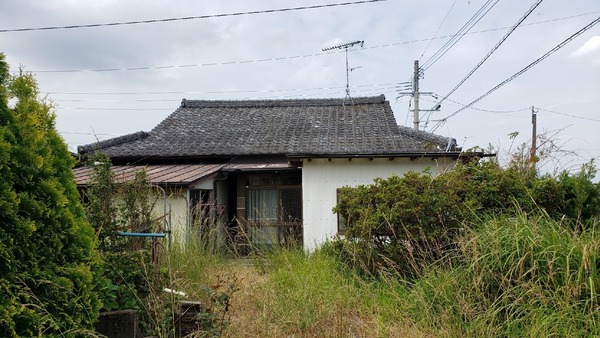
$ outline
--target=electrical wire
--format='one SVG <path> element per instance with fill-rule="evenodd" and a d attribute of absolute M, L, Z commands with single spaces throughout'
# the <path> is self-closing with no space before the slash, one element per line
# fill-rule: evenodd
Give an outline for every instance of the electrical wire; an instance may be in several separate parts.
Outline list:
<path fill-rule="evenodd" d="M 470 109 L 497 114 L 506 114 L 519 112 L 526 111 L 530 111 L 531 107 L 526 107 L 518 109 L 508 110 L 497 110 L 487 109 L 475 107 L 470 107 Z M 452 103 L 456 106 L 462 107 L 466 106 L 466 104 L 450 99 L 445 99 L 448 101 Z M 435 103 L 436 101 L 425 98 L 422 98 L 423 100 Z"/>
<path fill-rule="evenodd" d="M 428 44 L 424 50 L 419 58 L 419 62 L 420 61 L 430 46 L 432 42 L 437 35 L 439 31 L 445 22 L 452 10 L 455 6 L 458 0 L 455 0 L 450 8 L 446 14 L 444 18 L 436 30 L 434 34 L 430 40 L 429 38 L 429 42 Z"/>
<path fill-rule="evenodd" d="M 110 107 L 112 108 L 90 107 L 64 107 L 58 106 L 56 110 L 77 110 L 100 111 L 172 111 L 174 108 L 118 108 Z M 384 87 L 388 84 L 372 85 L 366 85 L 354 86 L 361 89 L 352 90 L 357 93 L 371 93 L 375 92 L 379 94 L 383 91 L 392 91 L 398 88 L 395 83 L 390 83 L 391 87 Z M 299 94 L 284 96 L 270 96 L 257 98 L 262 100 L 306 97 L 325 96 L 339 94 L 342 92 L 338 91 L 325 92 L 321 91 L 318 93 L 297 95 Z M 54 99 L 55 102 L 118 102 L 123 103 L 123 100 L 108 100 L 104 101 L 102 100 L 98 101 L 92 100 L 68 100 Z M 157 102 L 164 101 L 178 102 L 181 100 L 131 100 L 134 101 L 146 101 L 150 102 L 159 101 Z M 258 99 L 255 97 L 246 97 L 242 98 L 237 98 L 242 100 L 253 99 Z M 346 87 L 336 87 L 338 88 L 344 88 Z M 335 87 L 329 87 L 332 88 L 337 88 Z"/>
<path fill-rule="evenodd" d="M 107 103 L 124 102 L 121 100 L 112 99 L 110 100 L 100 100 L 96 99 L 92 100 L 76 99 L 54 99 L 51 101 L 56 102 L 103 102 Z M 130 102 L 178 102 L 181 100 L 175 99 L 133 99 L 135 100 L 130 100 Z"/>
<path fill-rule="evenodd" d="M 256 93 L 266 93 L 289 92 L 306 91 L 323 90 L 342 89 L 346 86 L 334 86 L 332 87 L 299 88 L 293 89 L 284 89 L 262 90 L 242 90 L 220 91 L 160 91 L 138 92 L 67 92 L 49 91 L 44 93 L 48 95 L 161 95 L 165 94 L 169 95 L 174 94 L 233 94 Z M 356 88 L 375 87 L 375 88 L 392 86 L 392 88 L 403 85 L 403 83 L 389 82 L 391 83 L 371 84 L 367 84 L 351 86 L 351 88 Z"/>
<path fill-rule="evenodd" d="M 573 40 L 578 36 L 582 34 L 586 31 L 590 29 L 600 21 L 600 16 L 590 23 L 563 41 L 546 53 L 519 71 L 497 85 L 479 97 L 463 107 L 453 113 L 438 121 L 438 122 L 434 127 L 431 132 L 434 132 L 440 125 L 444 123 L 450 118 L 456 115 L 466 109 L 470 107 L 474 104 L 480 101 L 507 83 L 511 81 L 527 71 L 537 64 L 544 60 L 552 54 L 560 49 Z"/>
<path fill-rule="evenodd" d="M 498 0 L 492 3 L 492 0 L 487 0 L 481 7 L 457 32 L 456 34 L 439 49 L 428 59 L 421 65 L 422 70 L 426 70 L 434 64 L 443 56 L 455 45 L 499 2 Z"/>
<path fill-rule="evenodd" d="M 500 40 L 487 54 L 458 84 L 435 105 L 439 105 L 451 95 L 466 81 L 480 68 L 483 64 L 508 38 L 519 26 L 544 0 L 538 0 L 517 22 Z"/>
<path fill-rule="evenodd" d="M 151 66 L 141 66 L 122 68 L 79 69 L 47 70 L 31 70 L 30 73 L 68 73 L 91 72 L 105 72 L 128 71 L 159 70 L 168 69 L 204 67 L 242 64 L 267 62 L 276 61 L 281 61 L 304 58 L 315 57 L 329 54 L 342 53 L 345 51 L 333 51 L 326 53 L 323 52 L 299 55 L 274 57 L 270 58 L 241 60 L 218 62 L 212 62 L 196 64 L 167 65 Z M 384 48 L 410 44 L 457 37 L 458 34 L 441 36 L 427 39 L 420 39 L 368 46 L 360 50 Z M 541 24 L 580 17 L 600 13 L 600 11 L 594 11 L 570 16 L 557 18 L 525 24 L 521 24 L 521 27 Z M 465 35 L 485 33 L 512 28 L 510 26 L 506 26 L 464 33 Z M 19 73 L 18 69 L 10 73 Z"/>
<path fill-rule="evenodd" d="M 341 53 L 345 51 L 334 51 L 326 53 L 315 53 L 300 55 L 284 56 L 260 59 L 241 60 L 235 61 L 215 62 L 211 62 L 195 64 L 171 65 L 153 66 L 143 66 L 124 68 L 110 68 L 88 69 L 69 69 L 47 70 L 31 70 L 30 73 L 65 73 L 100 72 L 132 71 L 149 70 L 156 70 L 180 68 L 205 67 L 264 62 L 273 61 L 280 61 L 312 57 L 328 54 Z M 426 39 L 421 39 L 397 42 L 368 46 L 361 49 L 371 49 L 384 48 L 423 42 L 434 40 L 446 39 L 458 36 L 456 35 L 447 35 Z M 552 22 L 576 18 L 588 15 L 600 13 L 600 11 L 595 11 L 541 21 L 532 22 L 527 24 L 521 24 L 521 27 L 537 25 Z M 510 26 L 506 26 L 465 33 L 466 35 L 475 34 L 487 33 L 511 28 Z M 16 70 L 10 73 L 17 73 L 20 71 Z"/>
<path fill-rule="evenodd" d="M 70 135 L 84 135 L 103 136 L 120 136 L 124 134 L 114 134 L 100 133 L 82 132 L 75 132 L 61 131 L 57 131 L 61 134 Z"/>
<path fill-rule="evenodd" d="M 32 70 L 33 73 L 68 73 L 91 72 L 104 72 L 127 71 L 154 70 L 172 69 L 183 68 L 204 67 L 230 65 L 267 62 L 272 61 L 279 61 L 319 56 L 332 53 L 324 53 L 316 53 L 301 55 L 287 56 L 270 58 L 247 60 L 242 60 L 218 62 L 212 62 L 196 64 L 171 65 L 151 66 L 147 66 L 123 68 L 111 68 L 89 69 L 77 69 L 55 70 Z"/>
<path fill-rule="evenodd" d="M 487 13 L 497 4 L 499 0 L 496 0 L 483 14 L 478 17 L 473 16 L 453 37 L 448 41 L 431 57 L 426 61 L 421 68 L 425 71 L 438 61 L 442 57 L 468 33 Z M 489 1 L 484 4 L 480 10 L 484 9 L 485 6 L 491 2 Z M 478 11 L 475 15 L 479 15 Z M 477 21 L 470 21 L 475 19 Z"/>
<path fill-rule="evenodd" d="M 63 110 L 91 110 L 112 111 L 171 111 L 174 109 L 172 108 L 108 108 L 86 107 L 61 107 L 58 109 Z"/>
<path fill-rule="evenodd" d="M 550 113 L 566 116 L 574 118 L 586 120 L 591 121 L 600 122 L 600 119 L 597 119 L 580 116 L 570 114 L 559 112 L 554 111 L 540 108 L 536 107 L 538 110 Z"/>
<path fill-rule="evenodd" d="M 295 7 L 275 9 L 262 10 L 206 15 L 157 19 L 142 20 L 136 21 L 127 21 L 107 23 L 103 23 L 76 25 L 52 26 L 42 27 L 26 28 L 0 29 L 0 33 L 19 32 L 42 31 L 69 29 L 87 28 L 130 25 L 179 21 L 218 18 L 250 15 L 293 11 L 335 7 L 380 2 L 387 0 L 361 0 L 359 1 L 347 2 L 328 4 Z"/>
<path fill-rule="evenodd" d="M 516 113 L 524 111 L 528 111 L 532 108 L 526 107 L 520 109 L 508 110 L 494 110 L 475 107 L 470 107 L 471 109 L 495 114 L 507 114 Z M 427 111 L 427 114 L 420 119 L 420 122 L 424 122 L 425 127 L 426 129 L 430 122 L 438 122 L 441 120 L 430 120 L 431 115 L 435 111 Z M 454 104 L 453 105 L 461 107 L 466 106 L 466 104 L 449 99 L 446 100 L 450 102 Z M 425 98 L 422 98 L 423 100 L 435 103 L 436 101 Z"/>

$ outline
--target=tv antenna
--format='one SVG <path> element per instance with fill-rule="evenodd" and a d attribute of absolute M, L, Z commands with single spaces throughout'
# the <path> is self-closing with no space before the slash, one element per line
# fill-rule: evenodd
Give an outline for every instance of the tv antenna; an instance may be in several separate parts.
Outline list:
<path fill-rule="evenodd" d="M 349 73 L 354 70 L 362 67 L 358 66 L 360 67 L 349 68 L 348 61 L 348 49 L 356 45 L 360 45 L 360 47 L 364 47 L 364 42 L 363 40 L 359 40 L 357 41 L 351 42 L 339 45 L 323 48 L 322 51 L 324 52 L 336 49 L 344 49 L 345 51 L 346 69 L 346 96 L 345 98 L 351 99 L 349 85 Z"/>

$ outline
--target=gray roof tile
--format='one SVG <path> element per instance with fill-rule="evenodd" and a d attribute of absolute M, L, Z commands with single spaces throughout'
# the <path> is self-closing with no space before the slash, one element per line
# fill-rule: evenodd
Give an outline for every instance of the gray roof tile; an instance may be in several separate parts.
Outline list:
<path fill-rule="evenodd" d="M 77 148 L 82 155 L 100 149 L 112 157 L 202 157 L 215 156 L 295 154 L 334 155 L 358 154 L 365 155 L 435 152 L 444 151 L 450 139 L 397 126 L 389 102 L 382 96 L 355 98 L 351 100 L 335 99 L 262 100 L 244 101 L 221 101 L 183 100 L 179 108 L 148 133 L 140 132 Z"/>

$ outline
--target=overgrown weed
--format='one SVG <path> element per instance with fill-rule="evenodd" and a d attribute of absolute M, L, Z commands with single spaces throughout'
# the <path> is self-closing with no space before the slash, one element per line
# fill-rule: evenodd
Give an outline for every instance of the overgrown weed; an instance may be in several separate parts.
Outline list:
<path fill-rule="evenodd" d="M 223 334 L 228 337 L 263 337 L 302 336 L 353 337 L 357 336 L 382 337 L 425 336 L 398 309 L 396 301 L 401 298 L 395 292 L 403 290 L 398 283 L 394 293 L 380 282 L 365 280 L 343 267 L 339 260 L 324 249 L 309 253 L 299 249 L 279 248 L 252 259 L 252 265 L 237 261 L 231 267 L 241 274 L 240 290 L 232 300 L 231 323 Z"/>
<path fill-rule="evenodd" d="M 491 217 L 475 229 L 470 229 L 461 237 L 459 254 L 465 263 L 450 269 L 443 267 L 434 267 L 415 281 L 405 304 L 411 317 L 423 328 L 433 328 L 437 334 L 451 336 L 600 336 L 600 309 L 597 291 L 600 284 L 600 278 L 598 268 L 600 260 L 600 238 L 595 225 L 591 224 L 581 232 L 573 232 L 570 227 L 543 214 L 527 216 L 524 212 L 514 216 Z"/>

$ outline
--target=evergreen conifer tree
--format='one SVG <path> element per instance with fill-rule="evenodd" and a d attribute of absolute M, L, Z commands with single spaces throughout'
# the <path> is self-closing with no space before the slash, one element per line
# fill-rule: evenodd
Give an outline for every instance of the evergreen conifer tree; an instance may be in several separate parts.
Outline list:
<path fill-rule="evenodd" d="M 100 261 L 95 249 L 95 235 L 91 226 L 87 223 L 71 170 L 75 162 L 62 139 L 55 129 L 55 119 L 51 105 L 44 99 L 40 99 L 36 82 L 32 75 L 22 73 L 11 77 L 4 55 L 0 53 L 0 293 L 0 337 L 33 336 L 75 336 L 91 328 L 97 317 L 100 304 L 94 287 L 98 280 Z"/>

